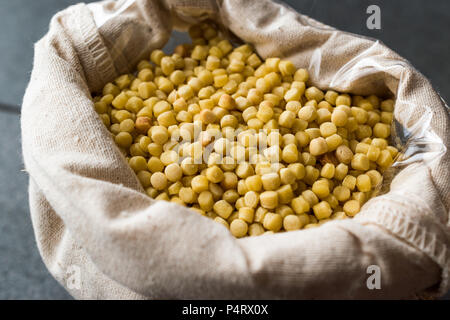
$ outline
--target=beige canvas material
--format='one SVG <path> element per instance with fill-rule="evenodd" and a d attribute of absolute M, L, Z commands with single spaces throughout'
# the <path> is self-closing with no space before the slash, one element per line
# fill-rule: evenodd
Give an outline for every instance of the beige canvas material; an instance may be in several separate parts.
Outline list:
<path fill-rule="evenodd" d="M 25 166 L 30 176 L 30 209 L 39 250 L 48 269 L 73 296 L 80 299 L 114 299 L 209 298 L 213 299 L 264 298 L 407 298 L 427 292 L 438 295 L 448 291 L 450 233 L 449 228 L 449 114 L 444 103 L 427 80 L 403 59 L 380 43 L 332 29 L 281 5 L 267 1 L 166 1 L 138 0 L 75 5 L 57 14 L 52 20 L 48 34 L 36 44 L 34 67 L 22 108 L 22 135 Z M 318 229 L 236 240 L 223 226 L 173 203 L 154 201 L 145 195 L 141 186 L 93 109 L 91 94 L 119 74 L 132 71 L 138 61 L 166 43 L 173 27 L 181 29 L 193 21 L 207 17 L 218 20 L 240 39 L 253 44 L 262 57 L 278 56 L 290 59 L 299 67 L 309 67 L 313 83 L 321 87 L 361 94 L 395 94 L 397 98 L 395 117 L 416 143 L 423 143 L 429 152 L 414 154 L 411 163 L 405 163 L 393 181 L 389 193 L 369 201 L 356 219 L 329 223 Z M 375 264 L 381 269 L 381 290 L 367 289 L 367 267 Z"/>

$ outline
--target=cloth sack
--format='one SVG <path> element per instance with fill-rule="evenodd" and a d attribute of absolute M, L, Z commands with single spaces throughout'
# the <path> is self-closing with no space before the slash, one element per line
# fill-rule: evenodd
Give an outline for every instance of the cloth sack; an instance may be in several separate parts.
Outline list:
<path fill-rule="evenodd" d="M 426 79 L 405 60 L 379 42 L 333 29 L 296 12 L 284 5 L 266 0 L 251 1 L 165 0 L 127 0 L 75 5 L 55 15 L 51 22 L 48 34 L 35 45 L 34 69 L 24 98 L 21 119 L 24 162 L 30 177 L 29 191 L 31 216 L 39 249 L 48 270 L 77 299 L 226 299 L 411 298 L 426 295 L 439 296 L 449 290 L 450 245 L 449 212 L 449 109 Z M 311 75 L 311 83 L 321 88 L 364 95 L 375 94 L 396 97 L 394 140 L 402 146 L 405 156 L 396 163 L 387 193 L 366 203 L 355 219 L 331 222 L 319 228 L 236 240 L 222 225 L 178 205 L 149 198 L 94 110 L 91 92 L 99 92 L 104 84 L 121 74 L 133 71 L 139 60 L 148 57 L 151 50 L 163 47 L 170 37 L 172 29 L 185 30 L 188 25 L 210 18 L 222 26 L 229 36 L 252 44 L 263 58 L 274 56 L 289 59 L 298 67 L 309 68 Z M 371 290 L 367 282 L 372 273 L 370 265 L 378 267 L 382 288 Z"/>

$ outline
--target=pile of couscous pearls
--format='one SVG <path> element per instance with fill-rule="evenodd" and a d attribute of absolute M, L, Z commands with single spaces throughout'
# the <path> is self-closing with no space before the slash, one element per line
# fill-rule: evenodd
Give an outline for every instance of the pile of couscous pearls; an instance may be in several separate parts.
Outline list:
<path fill-rule="evenodd" d="M 248 44 L 235 47 L 220 35 L 213 25 L 205 23 L 189 28 L 192 44 L 179 45 L 170 56 L 159 50 L 153 50 L 149 60 L 140 61 L 135 74 L 126 74 L 105 85 L 102 94 L 94 97 L 95 109 L 150 197 L 183 205 L 226 226 L 236 238 L 317 227 L 332 220 L 354 217 L 368 199 L 374 196 L 382 183 L 382 174 L 393 162 L 399 151 L 388 143 L 393 116 L 394 100 L 382 100 L 373 95 L 366 97 L 343 94 L 330 90 L 325 92 L 314 86 L 308 86 L 309 75 L 306 69 L 297 69 L 292 62 L 275 58 L 261 59 Z"/>

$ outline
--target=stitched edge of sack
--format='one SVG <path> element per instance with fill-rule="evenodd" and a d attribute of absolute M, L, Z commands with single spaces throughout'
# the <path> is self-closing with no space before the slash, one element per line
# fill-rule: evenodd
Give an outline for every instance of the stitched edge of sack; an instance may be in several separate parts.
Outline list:
<path fill-rule="evenodd" d="M 400 210 L 387 205 L 382 198 L 375 198 L 371 200 L 371 210 L 379 212 L 379 214 L 367 214 L 361 213 L 358 219 L 360 223 L 373 223 L 388 230 L 409 244 L 417 248 L 442 268 L 441 281 L 437 295 L 443 295 L 449 290 L 450 266 L 450 256 L 448 252 L 447 247 L 443 242 L 436 238 L 436 235 L 427 231 L 427 228 L 423 227 L 418 223 L 409 218 Z M 420 210 L 431 214 L 430 210 L 420 205 Z M 391 199 L 390 201 L 395 201 Z"/>
<path fill-rule="evenodd" d="M 76 13 L 77 19 L 77 27 L 85 43 L 84 48 L 78 48 L 88 52 L 92 60 L 90 61 L 83 61 L 89 65 L 89 69 L 94 69 L 99 77 L 97 81 L 99 84 L 104 84 L 110 79 L 114 78 L 116 75 L 116 71 L 113 60 L 96 25 L 91 12 L 85 4 L 80 4 Z"/>

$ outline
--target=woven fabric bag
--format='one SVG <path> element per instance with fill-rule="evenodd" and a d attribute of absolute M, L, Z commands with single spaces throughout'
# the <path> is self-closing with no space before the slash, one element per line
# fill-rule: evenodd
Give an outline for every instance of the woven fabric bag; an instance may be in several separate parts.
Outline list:
<path fill-rule="evenodd" d="M 128 0 L 75 5 L 57 14 L 52 20 L 48 34 L 36 44 L 33 72 L 22 107 L 22 134 L 24 162 L 29 175 L 30 210 L 39 250 L 49 271 L 77 299 L 226 299 L 409 298 L 426 295 L 440 296 L 449 290 L 450 245 L 449 210 L 450 206 L 449 109 L 427 80 L 405 60 L 379 42 L 333 29 L 298 13 L 284 5 L 265 0 L 251 1 L 225 0 L 217 2 L 202 0 Z M 394 166 L 391 177 L 386 177 L 387 192 L 365 204 L 355 219 L 331 222 L 319 228 L 236 240 L 223 226 L 174 203 L 153 200 L 146 196 L 138 180 L 94 110 L 91 92 L 98 92 L 103 85 L 123 73 L 132 72 L 139 60 L 148 57 L 151 50 L 164 47 L 174 29 L 185 30 L 190 24 L 210 18 L 225 28 L 228 35 L 252 44 L 263 58 L 274 56 L 289 59 L 297 66 L 310 69 L 312 84 L 323 88 L 363 95 L 374 94 L 396 97 L 394 137 L 405 155 Z M 378 265 L 381 276 L 381 289 L 370 290 L 367 285 L 369 267 Z"/>

